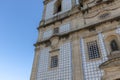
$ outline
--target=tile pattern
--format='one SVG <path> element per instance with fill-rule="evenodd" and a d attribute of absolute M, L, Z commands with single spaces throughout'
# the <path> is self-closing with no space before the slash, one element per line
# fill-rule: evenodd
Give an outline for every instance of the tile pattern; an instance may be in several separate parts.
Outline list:
<path fill-rule="evenodd" d="M 79 0 L 76 0 L 76 4 L 79 4 Z"/>
<path fill-rule="evenodd" d="M 52 18 L 58 15 L 62 14 L 67 11 L 71 10 L 72 6 L 72 2 L 71 1 L 73 0 L 62 0 L 62 11 L 58 13 L 54 14 L 54 5 L 57 0 L 53 0 L 47 4 L 45 16 L 45 20 Z"/>
<path fill-rule="evenodd" d="M 97 60 L 91 61 L 87 61 L 87 56 L 86 58 L 85 52 L 84 39 L 81 39 L 80 42 L 82 57 L 82 61 L 84 72 L 84 80 L 101 80 L 102 77 L 104 73 L 102 69 L 101 71 L 99 68 L 99 65 L 106 61 L 107 59 L 107 53 L 105 49 L 105 46 L 103 41 L 103 37 L 101 33 L 99 33 L 98 36 L 99 42 L 101 53 L 101 58 Z"/>
<path fill-rule="evenodd" d="M 60 25 L 59 31 L 60 33 L 64 33 L 70 31 L 70 23 L 66 23 L 68 24 L 65 24 L 61 26 Z"/>
<path fill-rule="evenodd" d="M 53 30 L 45 30 L 47 31 L 43 32 L 43 39 L 46 39 L 52 36 L 53 32 Z"/>
<path fill-rule="evenodd" d="M 48 64 L 49 60 L 48 62 L 49 56 L 49 48 L 44 48 L 46 49 L 41 50 L 40 55 L 38 69 L 37 76 L 37 80 L 72 80 L 72 62 L 71 49 L 72 51 L 71 47 L 71 43 L 69 42 L 66 43 L 61 46 L 60 47 L 59 60 L 58 64 L 59 63 L 58 67 L 54 69 L 48 70 L 48 66 L 49 66 Z"/>
<path fill-rule="evenodd" d="M 116 31 L 116 33 L 120 34 L 120 28 L 117 28 Z"/>

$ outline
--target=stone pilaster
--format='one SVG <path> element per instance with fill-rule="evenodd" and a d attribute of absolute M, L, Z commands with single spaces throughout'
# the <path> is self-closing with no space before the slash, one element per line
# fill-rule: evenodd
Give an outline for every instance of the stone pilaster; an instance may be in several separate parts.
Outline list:
<path fill-rule="evenodd" d="M 45 17 L 47 4 L 45 4 L 43 9 L 45 10 L 43 10 L 42 21 L 46 20 L 45 19 Z"/>
<path fill-rule="evenodd" d="M 77 32 L 76 33 L 72 35 L 72 58 L 73 62 L 72 60 L 73 66 L 73 80 L 83 80 L 82 77 L 83 77 L 82 74 L 82 63 L 80 53 L 80 47 L 79 42 L 80 44 L 79 39 Z"/>
<path fill-rule="evenodd" d="M 33 64 L 31 75 L 30 80 L 36 80 L 37 73 L 38 65 L 39 58 L 40 48 L 36 48 L 35 51 L 34 59 Z"/>

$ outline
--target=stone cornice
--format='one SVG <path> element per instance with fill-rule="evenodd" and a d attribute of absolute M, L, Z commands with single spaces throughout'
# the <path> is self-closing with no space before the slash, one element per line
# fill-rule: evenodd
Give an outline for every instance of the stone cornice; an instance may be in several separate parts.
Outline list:
<path fill-rule="evenodd" d="M 81 11 L 86 11 L 93 7 L 94 7 L 98 5 L 105 4 L 106 2 L 106 4 L 110 2 L 112 0 L 104 0 L 98 3 L 96 3 L 93 5 L 84 7 L 86 6 L 84 4 L 82 8 L 81 6 Z M 91 4 L 96 1 L 94 0 L 93 2 L 87 3 L 87 5 Z"/>
<path fill-rule="evenodd" d="M 47 41 L 53 37 L 54 36 L 60 36 L 58 37 L 63 36 L 70 34 L 74 32 L 79 31 L 83 29 L 86 29 L 90 27 L 97 26 L 103 23 L 115 20 L 118 20 L 116 21 L 120 20 L 120 15 L 116 15 L 118 16 L 113 16 L 104 20 L 92 23 L 93 24 L 87 24 L 80 27 L 77 27 L 73 29 L 71 29 L 71 31 L 63 33 L 59 33 L 52 36 L 51 37 L 44 40 L 40 41 L 35 44 L 35 46 L 39 46 L 38 45 Z M 103 31 L 101 32 L 107 31 L 109 30 L 106 29 Z M 96 33 L 92 34 L 95 35 L 96 35 Z M 110 31 L 111 28 L 109 28 Z M 87 36 L 82 36 L 85 37 Z M 89 34 L 88 36 L 90 36 Z"/>
<path fill-rule="evenodd" d="M 99 3 L 97 3 L 88 7 L 86 7 L 84 6 L 80 8 L 80 5 L 76 5 L 75 7 L 68 11 L 61 14 L 60 14 L 52 18 L 49 19 L 47 20 L 41 20 L 39 27 L 37 29 L 41 28 L 41 27 L 45 27 L 52 24 L 54 24 L 54 23 L 65 19 L 71 16 L 72 15 L 79 13 L 81 12 L 81 14 L 84 14 L 85 11 L 89 10 L 90 8 L 95 7 L 96 5 L 99 5 L 110 2 L 111 0 L 103 0 L 102 2 Z M 46 3 L 47 4 L 49 2 L 53 0 L 45 0 L 44 3 Z M 89 5 L 90 3 L 88 3 Z M 81 11 L 82 11 L 82 12 Z"/>
<path fill-rule="evenodd" d="M 34 44 L 34 46 L 38 46 L 43 43 L 46 43 L 47 41 L 51 41 L 49 40 L 56 36 L 61 37 L 68 35 L 69 35 L 69 32 L 66 33 L 62 34 L 54 34 L 49 38 L 43 40 Z"/>
<path fill-rule="evenodd" d="M 78 7 L 77 5 L 76 7 L 71 10 L 68 11 L 58 15 L 45 21 L 46 20 L 42 20 L 40 23 L 39 27 L 36 29 L 42 28 L 40 27 L 45 27 L 49 25 L 53 24 L 59 21 L 61 21 L 71 16 L 80 12 L 79 8 Z"/>

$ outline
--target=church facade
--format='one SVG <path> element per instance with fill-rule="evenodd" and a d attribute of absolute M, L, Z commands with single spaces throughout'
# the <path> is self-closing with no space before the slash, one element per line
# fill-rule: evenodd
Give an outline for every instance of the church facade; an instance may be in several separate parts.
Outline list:
<path fill-rule="evenodd" d="M 39 33 L 37 42 L 35 44 L 35 53 L 31 76 L 30 80 L 120 80 L 120 0 L 45 0 L 43 1 L 44 5 L 44 9 L 43 13 L 42 18 L 39 25 L 38 30 Z"/>

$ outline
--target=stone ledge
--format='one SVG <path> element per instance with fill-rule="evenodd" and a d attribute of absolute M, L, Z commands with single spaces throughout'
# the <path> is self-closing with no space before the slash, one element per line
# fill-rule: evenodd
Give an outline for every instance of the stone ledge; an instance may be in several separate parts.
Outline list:
<path fill-rule="evenodd" d="M 110 59 L 119 58 L 120 56 L 120 51 L 114 51 L 109 54 L 111 55 L 108 55 L 108 59 Z"/>
<path fill-rule="evenodd" d="M 80 10 L 79 9 L 77 5 L 76 7 L 71 10 L 68 11 L 54 17 L 47 20 L 43 20 L 41 21 L 39 26 L 37 29 L 41 28 L 40 27 L 44 27 L 55 23 L 56 22 L 60 21 L 69 17 L 72 15 L 79 13 Z"/>
<path fill-rule="evenodd" d="M 111 59 L 103 63 L 99 66 L 99 68 L 104 70 L 106 68 L 116 67 L 120 66 L 120 57 L 112 59 Z"/>

